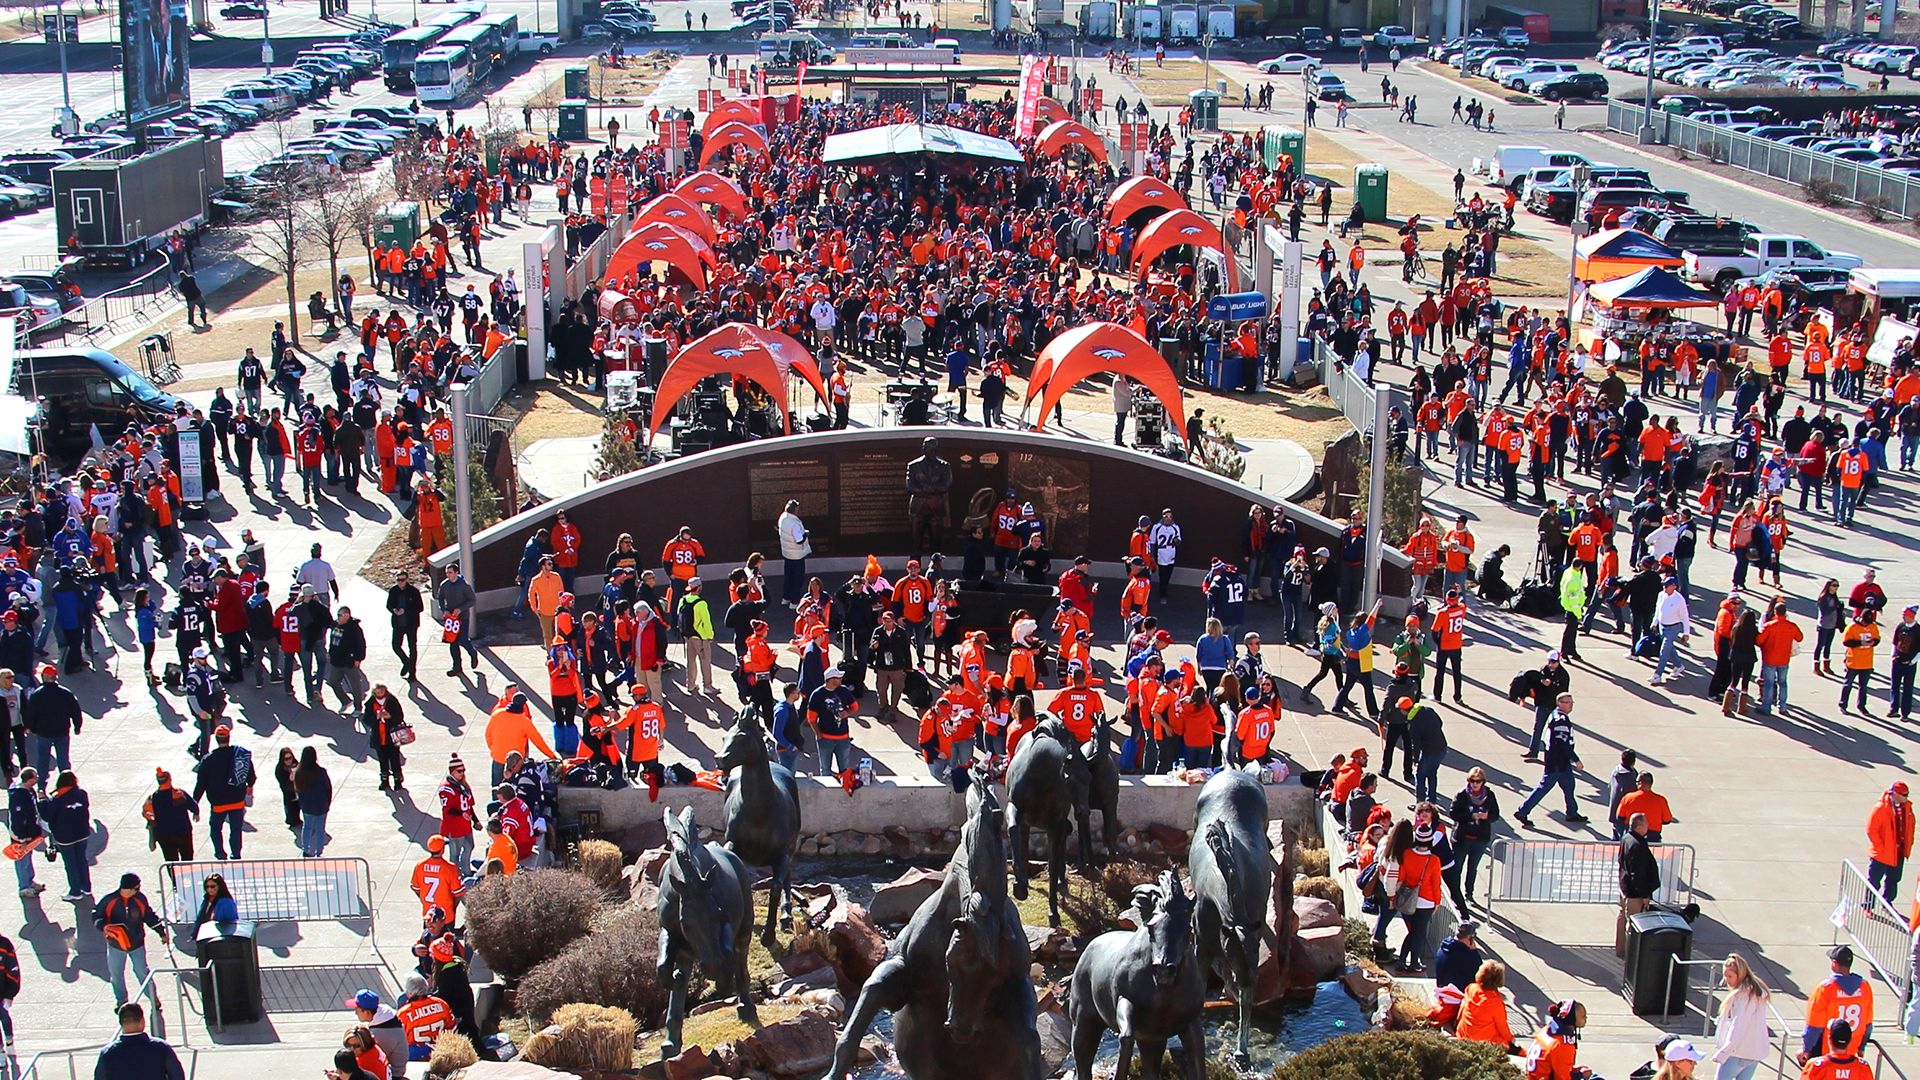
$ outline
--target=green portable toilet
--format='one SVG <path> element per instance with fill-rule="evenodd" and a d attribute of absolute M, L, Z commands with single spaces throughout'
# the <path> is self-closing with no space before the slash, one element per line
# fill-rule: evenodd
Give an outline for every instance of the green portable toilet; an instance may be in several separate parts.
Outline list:
<path fill-rule="evenodd" d="M 1369 222 L 1384 222 L 1387 218 L 1388 194 L 1388 170 L 1386 166 L 1375 163 L 1363 163 L 1354 168 L 1354 198 L 1362 210 L 1365 220 Z"/>
<path fill-rule="evenodd" d="M 558 107 L 557 135 L 561 140 L 584 141 L 588 138 L 587 112 L 587 104 L 583 101 L 565 101 Z"/>
<path fill-rule="evenodd" d="M 1189 93 L 1189 103 L 1192 114 L 1192 129 L 1196 131 L 1219 131 L 1218 117 L 1220 96 L 1215 92 L 1205 89 L 1197 89 Z"/>
<path fill-rule="evenodd" d="M 1304 169 L 1306 162 L 1304 133 L 1297 129 L 1278 126 L 1269 126 L 1264 129 L 1262 144 L 1264 165 L 1271 170 L 1277 168 L 1282 154 L 1289 154 L 1296 170 Z"/>
<path fill-rule="evenodd" d="M 396 245 L 410 249 L 420 234 L 418 204 L 411 201 L 397 201 L 382 208 L 376 215 L 374 233 L 375 240 L 380 247 L 388 248 Z"/>
<path fill-rule="evenodd" d="M 570 67 L 563 70 L 564 97 L 568 99 L 586 99 L 590 97 L 590 82 L 589 69 L 585 67 Z"/>

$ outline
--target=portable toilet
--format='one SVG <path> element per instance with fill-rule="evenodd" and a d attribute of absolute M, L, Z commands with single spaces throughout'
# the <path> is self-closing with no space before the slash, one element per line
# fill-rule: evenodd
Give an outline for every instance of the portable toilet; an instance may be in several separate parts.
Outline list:
<path fill-rule="evenodd" d="M 587 102 L 570 100 L 561 104 L 558 109 L 557 135 L 561 140 L 576 141 L 585 141 L 588 137 Z"/>
<path fill-rule="evenodd" d="M 1263 132 L 1262 149 L 1264 165 L 1270 170 L 1277 168 L 1282 154 L 1290 155 L 1295 171 L 1304 170 L 1306 162 L 1304 133 L 1298 129 L 1281 126 L 1267 126 Z"/>
<path fill-rule="evenodd" d="M 586 99 L 590 97 L 590 82 L 589 69 L 585 67 L 569 67 L 563 70 L 563 80 L 564 98 L 569 99 Z"/>
<path fill-rule="evenodd" d="M 1196 131 L 1219 131 L 1218 119 L 1220 96 L 1214 90 L 1198 89 L 1189 93 L 1189 103 L 1192 114 L 1192 129 Z"/>
<path fill-rule="evenodd" d="M 397 246 L 409 250 L 420 236 L 419 205 L 411 201 L 396 201 L 382 208 L 376 216 L 374 224 L 374 239 L 383 248 Z"/>
<path fill-rule="evenodd" d="M 1388 196 L 1388 170 L 1386 166 L 1375 163 L 1364 163 L 1356 166 L 1354 172 L 1355 201 L 1361 208 L 1365 220 L 1371 222 L 1384 222 L 1387 218 Z"/>

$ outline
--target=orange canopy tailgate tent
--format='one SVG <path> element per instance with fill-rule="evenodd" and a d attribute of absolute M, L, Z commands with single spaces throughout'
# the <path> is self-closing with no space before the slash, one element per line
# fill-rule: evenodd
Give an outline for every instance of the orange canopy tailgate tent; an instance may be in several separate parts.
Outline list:
<path fill-rule="evenodd" d="M 718 206 L 729 211 L 737 218 L 745 218 L 748 213 L 748 205 L 744 195 L 734 182 L 718 173 L 708 170 L 700 170 L 687 176 L 672 188 L 671 192 L 703 206 Z"/>
<path fill-rule="evenodd" d="M 662 375 L 656 394 L 649 431 L 649 440 L 669 417 L 674 404 L 706 377 L 717 374 L 743 377 L 760 386 L 780 408 L 788 433 L 792 433 L 785 379 L 790 371 L 801 374 L 824 402 L 828 396 L 815 360 L 800 342 L 781 332 L 743 323 L 728 323 L 687 344 L 669 362 Z"/>
<path fill-rule="evenodd" d="M 704 239 L 684 228 L 656 221 L 638 226 L 632 231 L 611 256 L 602 276 L 603 281 L 619 281 L 643 263 L 663 262 L 683 273 L 699 288 L 706 288 L 709 266 L 718 266 L 718 258 Z"/>
<path fill-rule="evenodd" d="M 765 156 L 769 155 L 766 137 L 759 128 L 735 120 L 720 123 L 705 138 L 705 142 L 701 150 L 700 163 L 703 167 L 719 152 L 728 148 L 744 146 Z"/>
<path fill-rule="evenodd" d="M 635 216 L 635 225 L 658 222 L 680 227 L 698 236 L 710 246 L 718 240 L 718 227 L 703 208 L 683 196 L 667 193 L 651 199 L 639 209 Z"/>
<path fill-rule="evenodd" d="M 1170 211 L 1188 209 L 1188 202 L 1166 182 L 1150 175 L 1130 179 L 1116 187 L 1109 197 L 1106 221 L 1111 228 L 1144 209 L 1157 208 Z"/>
<path fill-rule="evenodd" d="M 1162 401 L 1176 432 L 1184 439 L 1186 427 L 1180 382 L 1163 357 L 1136 331 L 1112 322 L 1095 322 L 1071 329 L 1054 338 L 1041 350 L 1026 392 L 1028 402 L 1044 387 L 1037 426 L 1043 429 L 1056 404 L 1078 383 L 1092 375 L 1103 373 L 1125 375 L 1146 386 Z"/>
<path fill-rule="evenodd" d="M 744 99 L 735 98 L 724 100 L 712 110 L 702 122 L 701 131 L 704 138 L 721 124 L 736 121 L 752 126 L 762 125 L 763 119 L 761 110 Z"/>
<path fill-rule="evenodd" d="M 1577 240 L 1574 251 L 1574 274 L 1578 280 L 1588 282 L 1606 281 L 1632 274 L 1650 266 L 1674 269 L 1684 265 L 1683 253 L 1646 233 L 1634 229 L 1614 228 Z"/>
<path fill-rule="evenodd" d="M 1084 125 L 1070 119 L 1063 119 L 1052 122 L 1039 132 L 1035 146 L 1046 154 L 1057 156 L 1069 145 L 1079 146 L 1103 164 L 1108 160 L 1108 152 L 1103 138 Z"/>
<path fill-rule="evenodd" d="M 1219 228 L 1191 209 L 1179 209 L 1157 217 L 1141 231 L 1133 250 L 1133 260 L 1143 274 L 1151 261 L 1172 248 L 1183 246 L 1207 247 L 1216 250 L 1224 256 L 1228 292 L 1237 290 L 1235 259 L 1226 248 Z"/>
<path fill-rule="evenodd" d="M 1068 111 L 1062 103 L 1049 97 L 1042 96 L 1036 100 L 1033 111 L 1037 124 L 1047 124 L 1057 120 L 1070 118 Z"/>

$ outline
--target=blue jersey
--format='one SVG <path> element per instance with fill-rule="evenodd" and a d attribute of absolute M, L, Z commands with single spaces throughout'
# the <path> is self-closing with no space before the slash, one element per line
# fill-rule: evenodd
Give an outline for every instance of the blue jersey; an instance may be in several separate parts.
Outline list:
<path fill-rule="evenodd" d="M 1224 624 L 1231 626 L 1244 622 L 1247 585 L 1245 578 L 1237 569 L 1229 569 L 1213 575 L 1208 591 L 1208 610 L 1210 617 L 1217 618 Z"/>

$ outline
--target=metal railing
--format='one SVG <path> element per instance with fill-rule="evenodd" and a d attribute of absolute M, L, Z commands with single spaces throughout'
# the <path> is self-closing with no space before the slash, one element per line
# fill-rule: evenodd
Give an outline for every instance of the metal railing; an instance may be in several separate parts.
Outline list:
<path fill-rule="evenodd" d="M 1888 215 L 1909 219 L 1920 218 L 1920 179 L 1868 163 L 1853 163 L 1829 155 L 1746 134 L 1656 109 L 1653 122 L 1657 141 L 1711 161 L 1799 185 L 1816 185 L 1826 188 L 1833 199 L 1851 204 L 1877 207 Z M 1636 134 L 1645 122 L 1645 107 L 1611 99 L 1608 108 L 1608 128 L 1617 132 Z"/>
<path fill-rule="evenodd" d="M 1862 1045 L 1859 1057 L 1864 1060 L 1870 1048 L 1874 1055 L 1871 1071 L 1876 1080 L 1888 1080 L 1893 1077 L 1899 1080 L 1908 1080 L 1908 1076 L 1895 1060 L 1890 1057 L 1886 1046 L 1875 1039 L 1869 1039 Z"/>
<path fill-rule="evenodd" d="M 187 1000 L 185 988 L 189 976 L 202 976 L 211 986 L 214 1007 L 207 1017 L 216 1019 L 220 1014 L 218 980 L 211 974 L 215 961 L 204 967 L 150 967 L 147 977 L 129 993 L 129 1000 L 149 999 L 154 1015 L 150 1020 L 149 1031 L 172 1044 L 177 1039 L 176 1049 L 197 1056 L 200 1049 L 192 1044 L 192 1011 Z M 23 1067 L 18 1066 L 15 1056 L 17 1047 L 0 1040 L 0 1078 L 7 1080 L 49 1080 L 59 1072 L 48 1072 L 62 1062 L 66 1067 L 65 1074 L 76 1079 L 92 1075 L 93 1069 L 80 1070 L 77 1064 L 80 1055 L 96 1055 L 109 1041 L 36 1052 Z M 157 983 L 160 977 L 174 975 L 174 989 L 179 1021 L 177 1027 L 168 1024 L 161 1006 Z M 184 1063 L 188 1077 L 193 1077 L 193 1065 Z M 215 1020 L 214 1031 L 224 1030 L 224 1026 Z M 117 1035 L 119 1025 L 116 1020 L 110 1025 Z"/>
<path fill-rule="evenodd" d="M 272 859 L 170 862 L 162 864 L 158 907 L 162 918 L 178 927 L 190 925 L 198 913 L 208 876 L 221 874 L 238 908 L 248 921 L 259 923 L 290 922 L 366 922 L 368 948 L 390 978 L 394 969 L 380 951 L 370 868 L 367 860 L 355 857 L 326 857 L 311 859 Z"/>
<path fill-rule="evenodd" d="M 1777 1053 L 1773 1071 L 1783 1080 L 1792 1080 L 1800 1074 L 1796 1066 L 1791 1072 L 1788 1065 L 1793 1030 L 1768 998 L 1767 1007 L 1771 1030 L 1777 1033 Z M 1675 977 L 1684 978 L 1683 1012 L 1692 1006 L 1685 1001 L 1694 989 L 1690 976 L 1681 974 L 1683 969 L 1690 971 L 1694 967 L 1725 965 L 1725 959 L 1684 959 L 1674 955 L 1670 960 L 1666 1000 L 1671 1000 Z M 1703 1037 L 1713 1036 L 1716 1025 L 1720 992 L 1726 989 L 1723 982 L 1716 980 L 1705 988 L 1708 996 L 1706 1007 L 1701 1010 L 1702 1020 L 1701 1033 Z"/>
<path fill-rule="evenodd" d="M 1910 999 L 1914 991 L 1910 967 L 1912 940 L 1907 919 L 1871 885 L 1866 877 L 1851 860 L 1844 860 L 1841 869 L 1836 908 L 1830 920 L 1834 928 L 1834 940 L 1837 944 L 1843 935 L 1856 953 L 1865 958 L 1879 976 L 1897 991 L 1902 1004 Z"/>
<path fill-rule="evenodd" d="M 579 251 L 568 263 L 565 273 L 565 297 L 576 298 L 582 295 L 587 287 L 599 279 L 614 253 L 626 236 L 630 226 L 630 216 L 623 214 L 608 219 L 606 231 Z"/>
<path fill-rule="evenodd" d="M 163 259 L 139 278 L 98 295 L 86 298 L 81 306 L 65 313 L 53 328 L 33 333 L 32 339 L 34 346 L 63 345 L 74 339 L 92 343 L 121 331 L 138 329 L 151 322 L 155 309 L 171 304 L 178 298 L 174 288 L 178 276 L 169 263 Z"/>
<path fill-rule="evenodd" d="M 1620 901 L 1617 843 L 1593 841 L 1566 841 L 1496 838 L 1491 849 L 1495 866 L 1486 906 L 1490 914 L 1496 901 L 1617 905 Z M 1659 866 L 1661 883 L 1654 899 L 1660 903 L 1683 904 L 1692 901 L 1695 851 L 1691 845 L 1662 843 L 1649 845 Z"/>

